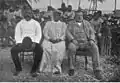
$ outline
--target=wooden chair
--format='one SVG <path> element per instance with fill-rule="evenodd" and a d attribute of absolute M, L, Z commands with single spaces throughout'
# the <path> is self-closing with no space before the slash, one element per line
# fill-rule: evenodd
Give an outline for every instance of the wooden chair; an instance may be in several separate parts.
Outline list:
<path fill-rule="evenodd" d="M 33 50 L 29 49 L 30 50 L 27 50 L 20 52 L 20 61 L 24 63 L 25 56 L 32 56 L 34 60 L 35 52 L 34 54 Z M 30 54 L 28 54 L 29 52 L 33 52 Z M 25 54 L 26 52 L 27 54 Z"/>
<path fill-rule="evenodd" d="M 88 61 L 87 56 L 87 51 L 83 50 L 85 51 L 78 49 L 75 55 L 75 64 L 77 60 L 77 56 L 84 56 L 85 60 L 85 70 L 87 70 Z"/>
<path fill-rule="evenodd" d="M 25 52 L 32 52 L 33 54 L 32 53 L 34 59 L 34 53 L 32 47 L 32 43 L 33 45 L 31 38 L 29 37 L 25 37 L 22 42 L 22 46 L 24 50 L 24 52 L 23 50 L 20 54 L 21 62 L 24 62 Z"/>

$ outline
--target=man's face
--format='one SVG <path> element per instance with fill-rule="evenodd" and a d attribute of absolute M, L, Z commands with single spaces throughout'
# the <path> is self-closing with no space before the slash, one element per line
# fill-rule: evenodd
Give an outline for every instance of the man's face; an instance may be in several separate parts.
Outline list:
<path fill-rule="evenodd" d="M 54 21 L 56 21 L 60 20 L 60 17 L 58 13 L 53 13 L 54 17 Z"/>
<path fill-rule="evenodd" d="M 97 14 L 94 16 L 94 20 L 98 20 L 99 16 L 99 14 Z"/>
<path fill-rule="evenodd" d="M 78 13 L 77 12 L 75 18 L 76 22 L 82 22 L 83 20 L 83 13 L 81 12 Z"/>
<path fill-rule="evenodd" d="M 29 10 L 24 11 L 24 18 L 32 18 L 32 11 L 28 9 Z"/>
<path fill-rule="evenodd" d="M 68 11 L 72 11 L 72 7 L 70 5 L 68 8 Z"/>

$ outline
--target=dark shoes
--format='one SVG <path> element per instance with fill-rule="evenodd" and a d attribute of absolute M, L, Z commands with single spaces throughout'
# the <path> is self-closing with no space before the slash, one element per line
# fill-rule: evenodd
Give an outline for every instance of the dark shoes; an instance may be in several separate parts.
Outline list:
<path fill-rule="evenodd" d="M 69 76 L 73 76 L 74 74 L 74 69 L 70 69 L 68 72 Z"/>
<path fill-rule="evenodd" d="M 18 71 L 17 71 L 13 73 L 14 76 L 18 76 L 19 74 L 22 70 Z"/>
<path fill-rule="evenodd" d="M 33 72 L 35 73 L 31 73 L 32 78 L 33 77 L 37 77 L 38 76 L 37 72 Z"/>
<path fill-rule="evenodd" d="M 31 76 L 33 77 L 37 77 L 38 75 L 38 73 L 36 72 L 30 72 Z M 13 73 L 14 76 L 18 76 L 19 74 L 22 70 L 18 71 L 17 71 Z"/>
<path fill-rule="evenodd" d="M 32 77 L 37 77 L 38 75 L 39 74 L 35 71 L 31 71 L 30 73 Z"/>
<path fill-rule="evenodd" d="M 96 78 L 97 79 L 101 81 L 104 81 L 102 75 L 101 76 L 101 71 L 100 70 L 96 70 L 95 69 L 94 74 Z"/>
<path fill-rule="evenodd" d="M 54 74 L 59 75 L 60 73 L 61 72 L 57 71 L 52 74 Z"/>

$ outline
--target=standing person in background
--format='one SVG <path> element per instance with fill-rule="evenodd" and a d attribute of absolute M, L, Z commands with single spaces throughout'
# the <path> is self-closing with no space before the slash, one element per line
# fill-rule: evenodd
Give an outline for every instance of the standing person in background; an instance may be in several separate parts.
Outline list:
<path fill-rule="evenodd" d="M 68 23 L 72 20 L 73 20 L 75 16 L 75 13 L 72 9 L 72 5 L 68 5 L 67 11 L 65 12 L 63 16 L 66 20 L 67 24 Z"/>
<path fill-rule="evenodd" d="M 19 17 L 22 18 L 23 17 L 22 14 L 22 9 L 18 6 L 16 6 L 14 13 L 15 17 Z"/>
<path fill-rule="evenodd" d="M 15 11 L 13 7 L 12 6 L 9 10 L 8 16 L 7 19 L 10 26 L 11 24 L 11 19 L 15 18 L 14 11 Z"/>
<path fill-rule="evenodd" d="M 0 34 L 2 46 L 3 47 L 7 45 L 4 43 L 5 39 L 5 37 L 7 30 L 8 23 L 7 22 L 7 18 L 8 17 L 4 16 L 2 8 L 0 11 Z"/>
<path fill-rule="evenodd" d="M 101 17 L 102 15 L 101 11 L 99 11 L 95 13 L 92 20 L 90 22 L 96 33 L 96 39 L 99 49 L 100 55 L 101 53 L 101 31 L 100 33 L 101 30 L 103 21 Z"/>
<path fill-rule="evenodd" d="M 40 23 L 41 22 L 40 13 L 38 9 L 37 8 L 34 12 L 34 16 L 33 16 L 35 20 L 39 22 Z"/>
<path fill-rule="evenodd" d="M 31 72 L 30 72 L 33 77 L 37 76 L 37 73 L 36 73 L 39 66 L 40 61 L 41 63 L 42 55 L 43 51 L 40 45 L 39 44 L 39 43 L 41 40 L 42 33 L 40 24 L 38 23 L 40 22 L 38 22 L 33 19 L 32 18 L 32 12 L 31 8 L 27 7 L 29 8 L 25 8 L 23 11 L 23 13 L 24 19 L 23 19 L 19 22 L 18 23 L 16 26 L 15 31 L 15 36 L 16 44 L 13 48 L 12 46 L 11 53 L 12 59 L 14 63 L 16 71 L 15 71 L 14 75 L 17 76 L 22 70 L 21 64 L 19 60 L 18 54 L 22 51 L 26 50 L 26 44 L 28 49 L 28 45 L 30 45 L 29 47 L 34 50 L 32 51 L 35 53 L 34 58 L 34 62 L 32 67 Z M 30 44 L 28 43 L 31 42 Z"/>
<path fill-rule="evenodd" d="M 62 8 L 57 9 L 61 11 L 62 11 L 63 15 L 67 10 L 67 8 L 64 2 L 63 4 L 62 2 L 61 7 Z"/>
<path fill-rule="evenodd" d="M 53 19 L 53 14 L 54 8 L 53 10 L 52 6 L 48 6 L 47 12 L 43 15 L 49 16 L 52 21 Z"/>

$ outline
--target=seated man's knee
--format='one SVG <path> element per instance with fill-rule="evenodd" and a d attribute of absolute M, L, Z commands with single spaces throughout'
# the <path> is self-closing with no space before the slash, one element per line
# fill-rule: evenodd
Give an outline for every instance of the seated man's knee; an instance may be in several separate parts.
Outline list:
<path fill-rule="evenodd" d="M 76 45 L 72 43 L 71 42 L 68 46 L 68 48 L 69 52 L 76 53 L 76 49 L 77 49 Z"/>
<path fill-rule="evenodd" d="M 98 44 L 92 43 L 90 50 L 94 52 L 95 53 L 99 53 L 99 49 L 97 45 Z"/>
<path fill-rule="evenodd" d="M 93 42 L 91 45 L 92 48 L 94 49 L 98 49 L 98 45 L 97 44 Z"/>
<path fill-rule="evenodd" d="M 22 48 L 16 45 L 17 46 L 12 47 L 11 49 L 11 53 L 18 53 L 22 51 Z"/>
<path fill-rule="evenodd" d="M 12 52 L 10 53 L 16 52 L 16 51 L 15 47 L 12 47 L 10 51 Z"/>

